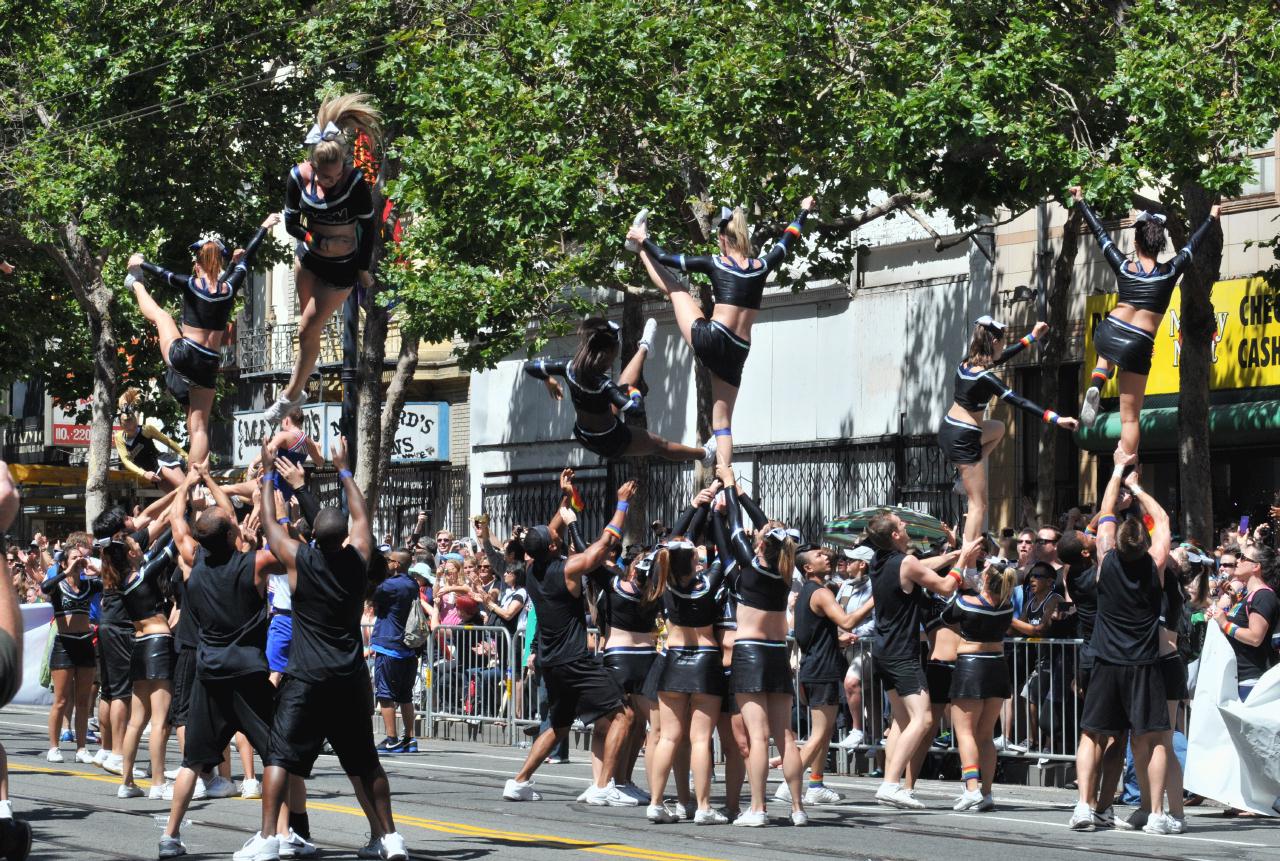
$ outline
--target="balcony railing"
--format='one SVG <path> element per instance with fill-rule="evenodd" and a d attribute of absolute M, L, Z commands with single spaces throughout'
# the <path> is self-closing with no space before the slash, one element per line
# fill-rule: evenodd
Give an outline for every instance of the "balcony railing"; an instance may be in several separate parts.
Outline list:
<path fill-rule="evenodd" d="M 243 374 L 287 374 L 292 370 L 297 348 L 298 323 L 269 324 L 259 331 L 239 330 L 237 339 L 238 365 Z M 322 333 L 320 354 L 318 362 L 319 366 L 340 364 L 342 356 L 342 319 L 338 314 L 327 323 Z"/>

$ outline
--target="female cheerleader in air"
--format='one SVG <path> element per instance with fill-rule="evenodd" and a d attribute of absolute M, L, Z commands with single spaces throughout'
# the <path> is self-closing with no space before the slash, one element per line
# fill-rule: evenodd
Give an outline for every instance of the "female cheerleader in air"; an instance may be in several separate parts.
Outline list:
<path fill-rule="evenodd" d="M 187 428 L 191 463 L 203 463 L 209 454 L 208 421 L 213 403 L 220 355 L 236 294 L 245 281 L 254 256 L 270 228 L 279 222 L 280 214 L 272 213 L 264 221 L 246 247 L 233 255 L 218 238 L 203 238 L 191 244 L 190 249 L 195 257 L 192 275 L 180 275 L 149 263 L 138 253 L 129 258 L 126 285 L 133 289 L 140 311 L 158 330 L 161 352 L 168 367 L 166 383 L 172 394 L 187 410 Z M 150 294 L 143 281 L 144 273 L 154 275 L 182 293 L 181 328 Z"/>
<path fill-rule="evenodd" d="M 1121 423 L 1120 444 L 1125 452 L 1137 454 L 1140 436 L 1139 421 L 1154 349 L 1154 335 L 1162 321 L 1176 283 L 1219 215 L 1220 205 L 1212 206 L 1208 217 L 1190 237 L 1185 247 L 1171 260 L 1159 264 L 1156 258 L 1166 244 L 1164 215 L 1145 211 L 1134 222 L 1136 261 L 1130 263 L 1108 236 L 1103 226 L 1084 199 L 1081 188 L 1077 186 L 1070 189 L 1117 279 L 1117 305 L 1096 327 L 1093 344 L 1098 358 L 1081 410 L 1081 421 L 1088 427 L 1096 421 L 1101 389 L 1116 367 L 1121 368 L 1118 382 Z"/>
<path fill-rule="evenodd" d="M 751 329 L 759 310 L 766 282 L 788 253 L 795 239 L 801 235 L 804 222 L 815 206 L 812 195 L 802 200 L 801 211 L 774 246 L 762 257 L 756 257 L 744 209 L 723 207 L 717 224 L 720 255 L 691 256 L 667 253 L 650 239 L 644 222 L 633 224 L 627 235 L 628 242 L 641 243 L 640 257 L 653 283 L 671 299 L 678 327 L 697 358 L 711 374 L 712 396 L 712 430 L 717 449 L 717 462 L 728 467 L 732 462 L 732 416 L 750 346 Z M 685 286 L 673 282 L 657 268 L 658 264 L 685 272 L 698 272 L 710 278 L 715 303 L 710 320 L 705 317 L 700 303 Z"/>
<path fill-rule="evenodd" d="M 982 418 L 985 408 L 993 396 L 1021 408 L 1046 422 L 1073 431 L 1078 427 L 1078 421 L 1041 407 L 1014 392 L 995 375 L 993 368 L 1007 361 L 1047 332 L 1049 327 L 1042 321 L 1016 343 L 1005 346 L 1005 326 L 985 314 L 976 321 L 966 358 L 957 366 L 953 404 L 944 418 L 938 434 L 939 445 L 950 462 L 957 467 L 969 504 L 964 530 L 964 543 L 977 539 L 984 531 L 987 502 L 987 480 L 984 462 L 986 457 L 1004 435 L 1005 427 L 1000 420 Z"/>
<path fill-rule="evenodd" d="M 168 490 L 176 489 L 185 478 L 185 459 L 188 455 L 180 446 L 155 426 L 146 423 L 139 419 L 137 405 L 142 393 L 136 388 L 128 388 L 119 399 L 118 417 L 122 428 L 113 435 L 114 442 L 122 467 L 154 485 L 164 484 Z M 163 453 L 158 452 L 152 441 L 160 441 L 170 451 Z"/>
<path fill-rule="evenodd" d="M 634 431 L 621 420 L 622 413 L 643 414 L 643 397 L 636 388 L 656 330 L 656 320 L 647 320 L 637 351 L 615 384 L 608 374 L 621 348 L 621 332 L 617 324 L 598 317 L 585 319 L 579 328 L 581 343 L 572 359 L 554 360 L 539 359 L 526 362 L 524 369 L 527 374 L 544 381 L 554 400 L 562 400 L 563 391 L 555 376 L 563 376 L 569 386 L 571 399 L 577 412 L 574 435 L 586 449 L 605 459 L 652 455 L 676 462 L 701 461 L 710 466 L 716 454 L 712 439 L 702 448 L 687 446 L 667 440 L 649 431 Z"/>
<path fill-rule="evenodd" d="M 284 219 L 287 232 L 298 240 L 294 271 L 300 310 L 299 350 L 290 380 L 264 416 L 270 423 L 277 423 L 292 408 L 305 402 L 305 385 L 319 357 L 323 327 L 358 283 L 367 290 L 374 284 L 370 269 L 375 236 L 375 211 L 372 185 L 378 178 L 365 176 L 353 163 L 355 141 L 362 132 L 376 144 L 381 117 L 363 93 L 326 98 L 317 111 L 316 121 L 303 142 L 310 149 L 307 160 L 292 167 L 287 178 Z"/>

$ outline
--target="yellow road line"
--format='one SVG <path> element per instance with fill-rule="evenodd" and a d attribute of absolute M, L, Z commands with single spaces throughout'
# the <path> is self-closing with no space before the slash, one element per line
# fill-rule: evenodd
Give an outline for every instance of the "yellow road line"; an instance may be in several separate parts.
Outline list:
<path fill-rule="evenodd" d="M 511 831 L 442 820 L 437 820 L 407 815 L 397 812 L 395 818 L 397 824 L 408 824 L 425 830 L 465 837 L 505 840 L 512 842 L 550 844 L 554 848 L 568 849 L 605 856 L 638 859 L 642 861 L 724 861 L 713 857 L 675 853 L 610 842 L 597 842 L 552 835 Z M 115 776 L 28 765 L 11 766 L 10 772 L 14 774 L 46 774 L 72 777 L 111 784 L 119 784 L 119 778 Z M 308 800 L 308 809 L 344 814 L 364 818 L 364 813 L 360 808 Z M 148 781 L 138 780 L 139 785 L 149 785 Z"/>

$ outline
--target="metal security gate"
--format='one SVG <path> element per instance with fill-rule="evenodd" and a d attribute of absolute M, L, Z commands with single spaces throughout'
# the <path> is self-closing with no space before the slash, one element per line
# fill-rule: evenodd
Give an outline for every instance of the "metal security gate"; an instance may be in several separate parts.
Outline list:
<path fill-rule="evenodd" d="M 414 528 L 419 510 L 427 513 L 429 533 L 445 528 L 459 535 L 469 534 L 467 522 L 469 495 L 469 476 L 465 466 L 434 466 L 413 465 L 392 467 L 383 473 L 378 508 L 372 513 L 375 538 L 391 535 L 393 546 L 403 542 Z M 322 505 L 340 505 L 340 486 L 335 472 L 318 473 L 313 480 L 313 487 Z"/>
<path fill-rule="evenodd" d="M 756 483 L 744 483 L 743 488 L 759 500 L 766 513 L 800 530 L 806 538 L 817 538 L 825 522 L 855 509 L 879 505 L 904 505 L 955 523 L 963 500 L 951 492 L 955 474 L 931 436 L 908 437 L 896 436 L 867 441 L 846 441 L 799 446 L 735 449 L 735 462 L 752 465 Z M 614 494 L 618 486 L 632 477 L 640 482 L 640 499 L 633 501 L 629 521 L 633 535 L 643 530 L 647 539 L 651 523 L 673 524 L 693 493 L 694 465 L 630 459 L 575 470 L 575 482 L 587 506 L 581 521 L 584 537 L 594 537 L 612 514 Z M 549 522 L 560 499 L 559 468 L 486 475 L 481 502 L 493 521 L 495 534 L 508 536 L 513 525 L 529 526 Z"/>

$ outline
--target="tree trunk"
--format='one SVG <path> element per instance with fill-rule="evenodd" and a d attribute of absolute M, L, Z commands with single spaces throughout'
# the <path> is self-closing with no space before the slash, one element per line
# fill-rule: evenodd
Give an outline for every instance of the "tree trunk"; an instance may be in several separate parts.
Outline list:
<path fill-rule="evenodd" d="M 1047 284 L 1046 301 L 1049 330 L 1041 346 L 1040 398 L 1044 407 L 1056 410 L 1060 396 L 1059 384 L 1061 364 L 1066 351 L 1070 291 L 1079 244 L 1079 230 L 1082 218 L 1079 206 L 1071 209 L 1063 231 L 1062 246 L 1053 261 L 1052 272 Z M 1056 470 L 1059 448 L 1065 436 L 1057 428 L 1040 428 L 1037 470 L 1037 495 L 1036 506 L 1039 523 L 1052 523 L 1056 512 Z"/>
<path fill-rule="evenodd" d="M 1206 236 L 1182 279 L 1181 289 L 1178 433 L 1178 453 L 1182 534 L 1204 546 L 1213 546 L 1213 507 L 1212 496 L 1211 455 L 1208 436 L 1209 378 L 1212 365 L 1212 340 L 1216 326 L 1211 298 L 1212 287 L 1218 278 L 1223 248 L 1221 227 L 1216 225 Z M 1189 183 L 1182 188 L 1185 210 L 1192 229 L 1206 218 L 1214 198 L 1199 184 Z"/>
<path fill-rule="evenodd" d="M 407 335 L 401 330 L 401 346 L 393 376 L 387 388 L 380 417 L 380 446 L 377 452 L 378 481 L 372 485 L 369 496 L 371 506 L 376 505 L 380 491 L 381 479 L 389 470 L 394 449 L 395 435 L 407 396 L 418 365 L 419 338 Z"/>
<path fill-rule="evenodd" d="M 379 453 L 381 449 L 381 422 L 383 394 L 382 380 L 388 325 L 388 312 L 375 300 L 379 291 L 376 287 L 369 293 L 363 306 L 364 322 L 356 381 L 357 393 L 357 434 L 360 456 L 354 471 L 354 479 L 367 501 L 375 498 L 380 475 Z"/>

